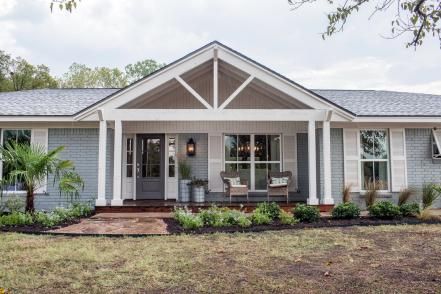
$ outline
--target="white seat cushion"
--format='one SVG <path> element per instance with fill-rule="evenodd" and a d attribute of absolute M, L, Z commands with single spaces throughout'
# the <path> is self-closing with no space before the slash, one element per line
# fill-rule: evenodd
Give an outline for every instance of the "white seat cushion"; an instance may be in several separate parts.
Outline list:
<path fill-rule="evenodd" d="M 247 185 L 243 185 L 239 184 L 240 185 L 231 185 L 231 187 L 236 188 L 243 188 L 247 187 Z"/>
<path fill-rule="evenodd" d="M 225 177 L 224 179 L 229 181 L 231 185 L 240 185 L 241 183 L 240 184 L 240 179 L 239 177 L 233 178 Z"/>
<path fill-rule="evenodd" d="M 279 187 L 286 187 L 287 185 L 287 183 L 279 183 L 275 184 L 271 183 L 273 184 L 269 184 L 269 187 L 274 187 L 272 188 Z"/>
<path fill-rule="evenodd" d="M 276 177 L 272 177 L 271 179 L 271 183 L 274 184 L 285 184 L 285 186 L 288 182 L 289 178 L 287 177 L 279 177 L 281 178 Z"/>

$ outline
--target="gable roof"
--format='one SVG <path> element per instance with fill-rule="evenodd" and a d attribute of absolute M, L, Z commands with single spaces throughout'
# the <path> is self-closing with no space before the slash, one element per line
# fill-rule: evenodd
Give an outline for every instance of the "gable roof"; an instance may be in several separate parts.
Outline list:
<path fill-rule="evenodd" d="M 119 89 L 39 89 L 37 90 L 31 90 L 12 92 L 0 92 L 0 116 L 71 116 L 100 100 L 116 92 Z"/>
<path fill-rule="evenodd" d="M 359 117 L 376 117 L 380 116 L 407 117 L 441 117 L 441 95 L 401 92 L 393 91 L 371 90 L 312 90 L 320 95 L 325 97 L 344 108 L 354 113 Z"/>
<path fill-rule="evenodd" d="M 374 116 L 401 116 L 405 117 L 414 116 L 423 117 L 427 116 L 434 117 L 441 117 L 441 95 L 437 95 L 391 91 L 369 90 L 314 89 L 313 91 L 354 114 L 359 117 Z M 0 116 L 72 116 L 90 106 L 120 90 L 116 88 L 92 88 L 88 89 L 52 89 L 30 90 L 14 92 L 0 92 Z"/>

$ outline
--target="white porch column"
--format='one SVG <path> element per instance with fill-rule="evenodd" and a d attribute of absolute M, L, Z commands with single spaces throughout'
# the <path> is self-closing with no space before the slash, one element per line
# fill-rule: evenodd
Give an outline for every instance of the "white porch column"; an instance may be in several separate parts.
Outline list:
<path fill-rule="evenodd" d="M 100 121 L 99 136 L 99 144 L 98 167 L 98 197 L 96 201 L 96 206 L 106 206 L 107 204 L 105 196 L 106 174 L 106 159 L 107 127 L 107 123 L 104 119 Z"/>
<path fill-rule="evenodd" d="M 331 151 L 330 144 L 331 146 L 330 139 L 330 121 L 325 120 L 323 123 L 323 159 L 324 181 L 324 196 L 321 204 L 330 204 L 328 205 L 334 204 L 334 200 L 332 196 L 331 167 Z"/>
<path fill-rule="evenodd" d="M 312 205 L 318 205 L 319 203 L 317 196 L 316 171 L 316 123 L 313 119 L 308 122 L 308 158 L 309 180 L 309 196 L 307 200 L 307 204 Z"/>
<path fill-rule="evenodd" d="M 121 190 L 122 174 L 121 170 L 122 168 L 122 124 L 121 120 L 115 120 L 114 141 L 114 165 L 113 188 L 113 198 L 111 202 L 111 206 L 120 206 L 123 204 L 122 197 L 122 188 Z"/>

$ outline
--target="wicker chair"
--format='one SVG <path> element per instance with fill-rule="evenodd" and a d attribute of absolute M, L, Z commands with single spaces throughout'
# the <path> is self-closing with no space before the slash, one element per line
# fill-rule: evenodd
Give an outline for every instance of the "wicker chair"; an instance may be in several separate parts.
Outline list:
<path fill-rule="evenodd" d="M 240 177 L 238 172 L 227 172 L 223 171 L 219 173 L 221 177 L 223 182 L 226 196 L 230 198 L 230 204 L 232 201 L 232 196 L 242 196 L 246 195 L 247 199 L 247 203 L 249 201 L 248 188 L 248 181 L 246 180 L 242 180 L 241 178 L 241 184 L 239 185 L 232 185 L 230 181 L 226 178 L 236 178 Z"/>
<path fill-rule="evenodd" d="M 288 204 L 289 201 L 289 187 L 292 182 L 292 175 L 291 171 L 276 172 L 272 171 L 268 173 L 267 186 L 267 198 L 269 203 L 269 197 L 272 196 L 286 196 L 286 200 Z M 281 178 L 283 177 L 287 177 L 288 181 L 287 185 L 272 187 L 271 184 L 271 178 Z"/>

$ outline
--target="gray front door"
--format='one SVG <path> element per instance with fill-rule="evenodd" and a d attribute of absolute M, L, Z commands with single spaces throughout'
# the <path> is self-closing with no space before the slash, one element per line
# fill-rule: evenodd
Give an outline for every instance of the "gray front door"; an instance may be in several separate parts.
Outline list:
<path fill-rule="evenodd" d="M 164 199 L 164 181 L 165 177 L 164 158 L 164 135 L 160 134 L 137 134 L 137 144 L 136 169 L 137 173 L 136 177 L 136 199 Z"/>

